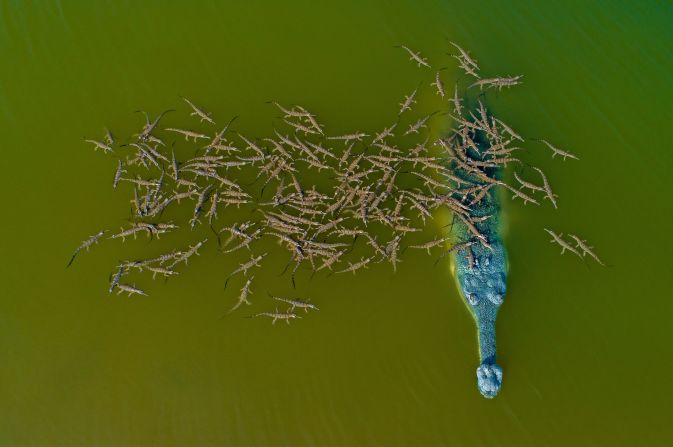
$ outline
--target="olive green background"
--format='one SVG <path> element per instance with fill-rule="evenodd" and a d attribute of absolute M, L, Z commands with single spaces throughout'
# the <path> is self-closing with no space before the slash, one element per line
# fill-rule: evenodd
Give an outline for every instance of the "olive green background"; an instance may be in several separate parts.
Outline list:
<path fill-rule="evenodd" d="M 284 2 L 148 1 L 0 1 L 0 129 L 2 216 L 0 227 L 0 446 L 464 446 L 671 445 L 671 313 L 673 309 L 671 243 L 673 136 L 673 5 L 667 1 L 288 1 Z M 237 130 L 266 137 L 277 114 L 265 100 L 300 103 L 315 111 L 332 132 L 373 131 L 393 122 L 400 99 L 433 74 L 408 62 L 398 43 L 421 50 L 437 68 L 446 65 L 446 82 L 459 76 L 449 56 L 448 38 L 471 50 L 486 74 L 524 74 L 522 87 L 487 97 L 494 111 L 528 138 L 544 138 L 579 155 L 581 162 L 552 160 L 544 147 L 530 141 L 526 159 L 543 167 L 559 197 L 559 211 L 506 201 L 506 239 L 511 261 L 509 291 L 498 320 L 499 362 L 505 370 L 502 392 L 493 402 L 482 399 L 476 388 L 477 350 L 475 328 L 444 262 L 433 268 L 433 258 L 408 251 L 396 274 L 381 264 L 357 276 L 299 276 L 297 295 L 311 298 L 322 309 L 288 325 L 247 318 L 248 308 L 222 319 L 241 284 L 223 292 L 223 278 L 239 261 L 219 257 L 211 245 L 171 282 L 139 282 L 151 296 L 131 298 L 107 294 L 107 278 L 119 258 L 157 254 L 163 249 L 195 242 L 188 232 L 159 242 L 102 243 L 64 269 L 72 250 L 89 235 L 127 222 L 129 189 L 111 190 L 115 161 L 83 143 L 82 137 L 101 137 L 105 125 L 122 138 L 141 126 L 140 107 L 154 114 L 171 107 L 187 112 L 178 95 L 190 96 L 222 122 L 238 114 Z M 549 244 L 543 226 L 587 237 L 610 267 L 583 262 Z M 280 256 L 253 287 L 254 312 L 273 307 L 265 292 L 291 293 Z M 438 103 L 427 86 L 420 90 L 428 111 Z"/>

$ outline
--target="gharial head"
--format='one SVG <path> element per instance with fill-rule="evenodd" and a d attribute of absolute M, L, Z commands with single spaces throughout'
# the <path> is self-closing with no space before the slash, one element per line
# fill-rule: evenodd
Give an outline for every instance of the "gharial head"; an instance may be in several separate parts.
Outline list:
<path fill-rule="evenodd" d="M 489 303 L 497 307 L 503 304 L 506 291 L 506 276 L 500 272 L 482 271 L 475 271 L 466 273 L 458 277 L 459 286 L 465 298 L 470 305 L 475 306 L 481 303 L 485 304 Z"/>
<path fill-rule="evenodd" d="M 454 257 L 454 269 L 459 287 L 465 298 L 471 306 L 492 304 L 498 307 L 503 303 L 506 293 L 508 264 L 505 250 L 501 243 L 494 241 L 492 245 L 492 251 L 481 247 L 474 248 L 472 258 L 463 253 L 457 253 Z"/>

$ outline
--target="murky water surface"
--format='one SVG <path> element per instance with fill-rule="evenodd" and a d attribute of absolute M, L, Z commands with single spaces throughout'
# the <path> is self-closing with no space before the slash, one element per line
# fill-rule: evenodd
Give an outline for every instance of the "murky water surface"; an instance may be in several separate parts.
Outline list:
<path fill-rule="evenodd" d="M 0 444 L 7 446 L 471 446 L 664 445 L 671 439 L 670 408 L 672 269 L 670 236 L 672 176 L 673 8 L 670 2 L 397 1 L 284 2 L 146 1 L 9 1 L 0 2 L 0 138 L 3 202 L 0 319 Z M 506 371 L 501 395 L 488 402 L 477 393 L 474 372 L 478 363 L 474 327 L 445 264 L 417 253 L 406 256 L 396 275 L 382 265 L 355 277 L 299 277 L 298 294 L 311 297 L 322 309 L 290 326 L 240 318 L 245 312 L 222 318 L 235 296 L 222 291 L 222 279 L 234 263 L 207 249 L 177 279 L 149 284 L 150 297 L 130 298 L 107 295 L 107 277 L 118 259 L 194 241 L 167 237 L 160 243 L 102 244 L 64 269 L 73 248 L 87 235 L 126 223 L 129 191 L 113 192 L 110 186 L 115 163 L 82 142 L 82 136 L 99 136 L 104 125 L 125 136 L 140 125 L 139 107 L 154 113 L 180 105 L 179 95 L 191 96 L 222 121 L 238 113 L 238 130 L 261 137 L 269 134 L 275 114 L 265 100 L 306 104 L 335 132 L 378 129 L 394 120 L 398 102 L 430 73 L 414 67 L 394 45 L 402 43 L 422 50 L 436 66 L 448 65 L 447 80 L 459 76 L 446 52 L 448 38 L 469 47 L 488 74 L 524 74 L 523 87 L 488 97 L 490 106 L 527 137 L 545 138 L 580 155 L 581 162 L 552 161 L 546 151 L 530 142 L 528 160 L 544 166 L 560 198 L 558 211 L 507 202 L 507 241 L 511 264 L 510 290 L 499 318 L 499 361 Z M 549 244 L 543 226 L 582 234 L 611 266 L 585 265 Z M 289 279 L 269 268 L 253 298 L 258 311 L 268 305 L 265 289 L 290 293 Z M 420 95 L 431 102 L 430 88 Z"/>

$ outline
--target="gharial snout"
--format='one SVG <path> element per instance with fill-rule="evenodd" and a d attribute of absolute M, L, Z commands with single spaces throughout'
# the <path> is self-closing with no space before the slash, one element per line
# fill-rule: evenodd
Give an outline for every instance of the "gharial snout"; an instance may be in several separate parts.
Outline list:
<path fill-rule="evenodd" d="M 489 399 L 495 397 L 498 393 L 502 384 L 502 368 L 495 363 L 491 364 L 484 363 L 479 366 L 476 371 L 479 391 L 485 397 Z"/>

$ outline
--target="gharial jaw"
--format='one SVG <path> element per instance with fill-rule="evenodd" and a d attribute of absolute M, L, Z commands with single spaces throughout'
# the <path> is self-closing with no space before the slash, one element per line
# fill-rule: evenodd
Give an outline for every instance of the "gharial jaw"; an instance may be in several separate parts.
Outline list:
<path fill-rule="evenodd" d="M 502 384 L 502 369 L 496 362 L 496 319 L 499 308 L 503 303 L 506 291 L 507 269 L 507 257 L 505 248 L 499 238 L 492 238 L 491 243 L 492 249 L 488 249 L 478 244 L 470 248 L 472 253 L 459 252 L 454 255 L 454 272 L 462 295 L 477 324 L 480 361 L 480 365 L 477 369 L 477 383 L 480 393 L 487 398 L 494 398 L 498 393 Z"/>

